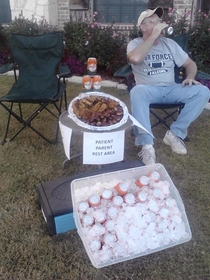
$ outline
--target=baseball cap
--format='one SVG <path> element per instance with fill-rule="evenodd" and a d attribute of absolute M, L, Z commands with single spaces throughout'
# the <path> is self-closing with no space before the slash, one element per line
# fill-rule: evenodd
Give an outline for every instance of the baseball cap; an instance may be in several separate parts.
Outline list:
<path fill-rule="evenodd" d="M 139 17 L 138 20 L 138 21 L 137 25 L 140 26 L 144 19 L 149 17 L 153 15 L 153 14 L 157 14 L 159 18 L 164 14 L 164 11 L 162 7 L 158 7 L 153 10 L 149 9 L 146 9 L 148 10 L 142 12 Z"/>

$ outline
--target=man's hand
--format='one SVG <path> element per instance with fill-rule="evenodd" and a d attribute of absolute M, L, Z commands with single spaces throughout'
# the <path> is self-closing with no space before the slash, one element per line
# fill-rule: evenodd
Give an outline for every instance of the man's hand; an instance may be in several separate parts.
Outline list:
<path fill-rule="evenodd" d="M 186 70 L 186 79 L 182 81 L 182 86 L 184 86 L 188 84 L 190 88 L 193 85 L 191 84 L 199 85 L 200 83 L 194 79 L 196 75 L 197 71 L 197 67 L 194 61 L 192 61 L 188 56 L 188 58 L 183 65 L 183 66 Z"/>
<path fill-rule="evenodd" d="M 200 82 L 196 81 L 197 80 L 186 78 L 188 79 L 186 79 L 182 82 L 182 86 L 184 86 L 188 84 L 190 87 L 194 84 L 196 85 L 200 85 Z"/>
<path fill-rule="evenodd" d="M 152 32 L 152 35 L 156 37 L 157 38 L 161 35 L 165 35 L 165 30 L 163 30 L 169 26 L 169 25 L 165 23 L 158 23 L 154 28 Z"/>

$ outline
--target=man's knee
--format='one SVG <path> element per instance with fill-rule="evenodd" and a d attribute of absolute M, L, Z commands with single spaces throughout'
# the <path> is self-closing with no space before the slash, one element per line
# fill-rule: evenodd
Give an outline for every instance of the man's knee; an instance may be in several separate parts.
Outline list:
<path fill-rule="evenodd" d="M 197 89 L 197 93 L 199 100 L 202 100 L 207 103 L 210 98 L 210 90 L 205 86 L 201 85 L 197 85 L 196 84 L 195 89 Z"/>
<path fill-rule="evenodd" d="M 200 85 L 193 85 L 190 89 L 189 87 L 189 92 L 190 94 L 188 98 L 188 101 L 194 100 L 197 99 L 195 100 L 200 100 L 200 101 L 202 100 L 206 102 L 210 99 L 210 91 L 206 86 Z"/>

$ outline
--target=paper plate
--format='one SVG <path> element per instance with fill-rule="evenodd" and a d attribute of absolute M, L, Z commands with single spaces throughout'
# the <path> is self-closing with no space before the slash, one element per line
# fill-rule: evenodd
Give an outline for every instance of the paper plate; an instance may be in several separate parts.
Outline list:
<path fill-rule="evenodd" d="M 111 95 L 101 92 L 93 91 L 95 92 L 82 93 L 71 101 L 68 108 L 69 117 L 78 125 L 84 128 L 96 131 L 104 131 L 116 129 L 123 125 L 123 124 L 127 122 L 128 116 L 128 110 L 126 105 L 120 100 Z M 119 103 L 123 110 L 123 115 L 122 119 L 118 122 L 112 125 L 106 126 L 93 126 L 80 120 L 75 114 L 72 106 L 75 101 L 79 99 L 82 99 L 90 96 L 99 96 L 111 99 Z"/>

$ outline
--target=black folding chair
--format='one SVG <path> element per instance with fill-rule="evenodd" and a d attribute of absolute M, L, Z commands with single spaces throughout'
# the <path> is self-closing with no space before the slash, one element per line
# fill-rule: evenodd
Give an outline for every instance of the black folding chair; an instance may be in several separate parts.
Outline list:
<path fill-rule="evenodd" d="M 63 32 L 52 32 L 54 33 L 43 34 L 34 36 L 15 34 L 9 34 L 9 42 L 15 66 L 15 74 L 17 69 L 19 70 L 19 75 L 15 76 L 16 80 L 14 84 L 7 94 L 1 97 L 0 98 L 0 105 L 9 113 L 4 138 L 3 136 L 2 145 L 7 141 L 12 141 L 24 128 L 28 127 L 49 143 L 56 143 L 58 136 L 58 120 L 61 113 L 64 99 L 65 110 L 67 110 L 66 87 L 65 78 L 72 76 L 67 66 L 63 64 L 60 64 L 63 53 Z M 56 118 L 55 138 L 51 141 L 48 136 L 44 134 L 45 128 L 44 126 L 42 131 L 34 127 L 34 122 L 37 116 L 39 116 L 42 111 L 48 112 L 50 115 Z M 8 139 L 9 129 L 11 126 L 11 117 L 13 117 L 21 123 L 21 127 Z M 26 104 L 31 104 L 27 108 L 34 110 L 25 116 L 24 114 Z"/>

